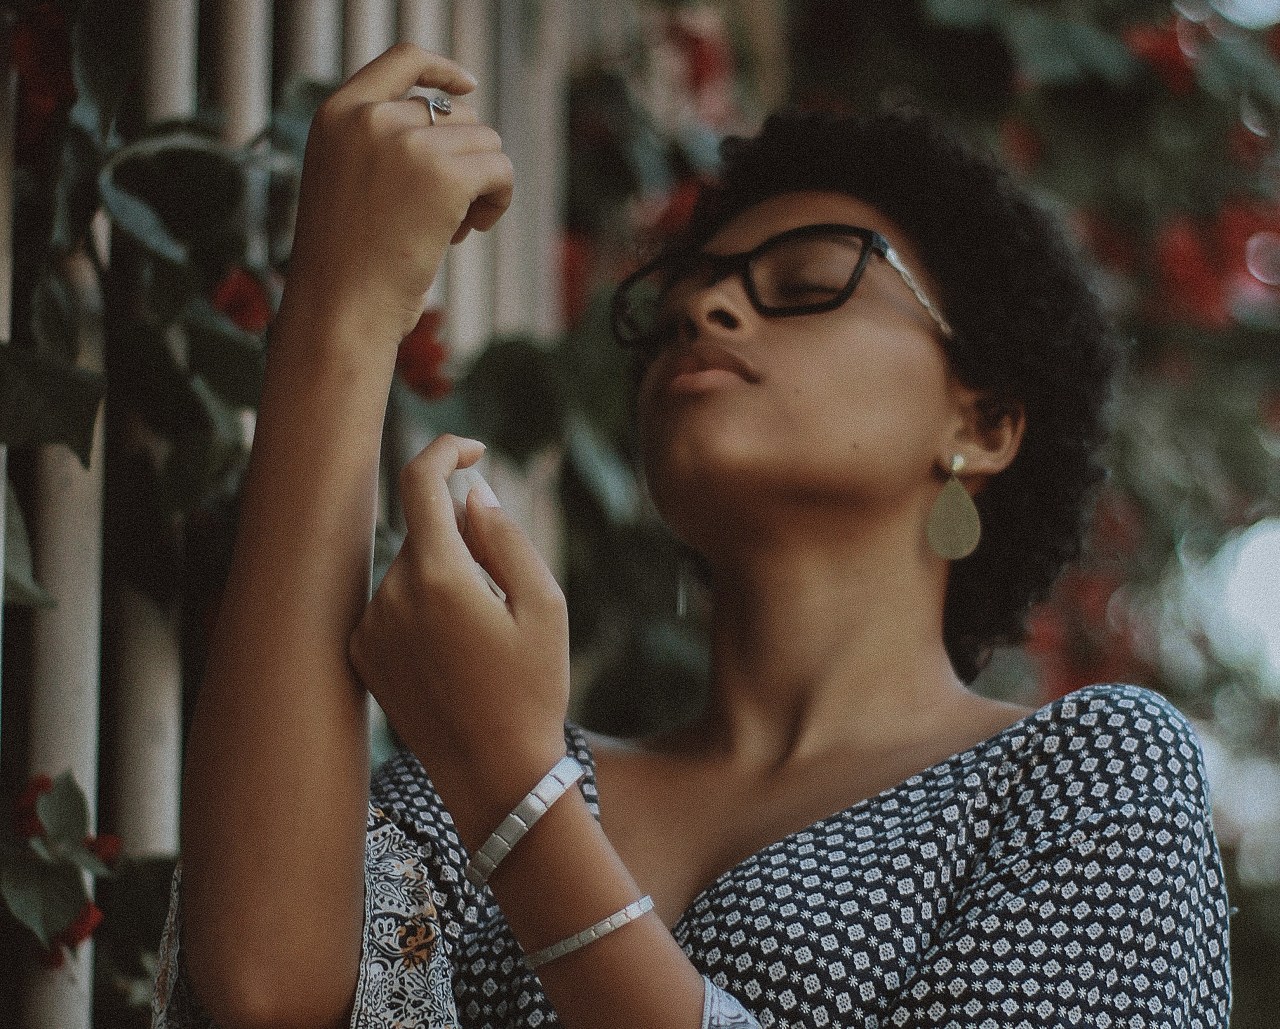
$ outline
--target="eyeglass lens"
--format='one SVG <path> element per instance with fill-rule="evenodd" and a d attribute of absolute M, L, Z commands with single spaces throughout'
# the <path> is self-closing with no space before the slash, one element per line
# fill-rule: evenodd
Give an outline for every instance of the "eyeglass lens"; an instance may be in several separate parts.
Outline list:
<path fill-rule="evenodd" d="M 662 264 L 631 284 L 619 299 L 617 317 L 619 334 L 629 341 L 641 343 L 668 335 L 693 294 L 746 265 L 748 294 L 761 313 L 782 314 L 833 304 L 849 291 L 853 280 L 863 262 L 863 252 L 867 245 L 863 238 L 848 234 L 831 233 L 785 237 L 756 251 L 747 262 L 708 254 L 693 254 Z"/>

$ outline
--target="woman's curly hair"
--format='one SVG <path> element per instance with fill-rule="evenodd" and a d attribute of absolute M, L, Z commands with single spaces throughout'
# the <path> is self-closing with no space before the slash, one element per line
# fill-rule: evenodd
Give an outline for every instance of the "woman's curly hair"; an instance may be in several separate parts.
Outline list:
<path fill-rule="evenodd" d="M 1026 415 L 1025 435 L 1017 458 L 975 498 L 983 521 L 982 542 L 969 558 L 952 564 L 944 615 L 944 641 L 959 676 L 970 682 L 987 662 L 994 646 L 1022 642 L 1028 610 L 1047 595 L 1063 566 L 1078 557 L 1097 484 L 1105 476 L 1097 455 L 1107 433 L 1107 410 L 1120 359 L 1119 343 L 1078 259 L 1058 224 L 992 157 L 977 152 L 927 114 L 890 109 L 861 117 L 813 113 L 775 113 L 755 138 L 729 137 L 722 145 L 723 167 L 717 181 L 703 189 L 686 228 L 669 248 L 700 246 L 732 217 L 776 194 L 805 190 L 838 190 L 868 203 L 895 222 L 910 238 L 941 290 L 940 305 L 956 334 L 943 345 L 959 380 L 989 397 L 992 418 L 1020 403 Z"/>

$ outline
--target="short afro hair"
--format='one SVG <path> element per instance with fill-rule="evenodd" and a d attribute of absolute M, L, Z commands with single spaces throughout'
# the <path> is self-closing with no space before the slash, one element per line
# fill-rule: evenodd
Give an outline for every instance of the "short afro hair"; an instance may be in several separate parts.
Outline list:
<path fill-rule="evenodd" d="M 955 333 L 944 345 L 953 371 L 963 383 L 989 397 L 992 417 L 1021 404 L 1027 422 L 1018 457 L 975 498 L 984 524 L 981 544 L 970 557 L 952 564 L 944 612 L 944 640 L 957 674 L 969 683 L 988 662 L 995 646 L 1022 642 L 1029 609 L 1047 596 L 1062 568 L 1080 555 L 1097 487 L 1105 475 L 1098 456 L 1108 432 L 1108 411 L 1121 359 L 1120 343 L 1079 259 L 1058 222 L 992 157 L 969 145 L 930 115 L 905 109 L 888 109 L 860 116 L 785 111 L 768 118 L 758 136 L 724 140 L 721 175 L 703 189 L 685 228 L 663 250 L 702 246 L 726 221 L 771 196 L 805 190 L 839 191 L 871 205 L 902 227 L 941 289 L 940 305 Z"/>

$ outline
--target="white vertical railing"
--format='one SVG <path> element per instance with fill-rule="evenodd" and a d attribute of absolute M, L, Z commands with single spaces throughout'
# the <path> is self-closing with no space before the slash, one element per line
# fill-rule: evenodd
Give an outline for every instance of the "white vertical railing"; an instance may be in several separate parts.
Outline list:
<path fill-rule="evenodd" d="M 146 53 L 144 109 L 149 123 L 191 118 L 196 112 L 197 80 L 197 0 L 149 0 L 146 21 Z"/>
<path fill-rule="evenodd" d="M 342 61 L 343 16 L 340 0 L 291 0 L 280 8 L 283 16 L 281 28 L 284 45 L 284 75 L 279 77 L 281 83 L 297 78 L 306 78 L 322 82 L 336 82 L 341 75 Z"/>
<path fill-rule="evenodd" d="M 348 77 L 392 45 L 396 39 L 396 12 L 393 0 L 346 0 L 344 7 L 343 75 Z"/>
<path fill-rule="evenodd" d="M 37 579 L 54 600 L 55 607 L 35 610 L 32 625 L 32 672 L 30 722 L 30 773 L 54 776 L 69 770 L 83 789 L 88 802 L 90 833 L 95 831 L 98 781 L 103 470 L 104 461 L 103 412 L 98 412 L 88 469 L 66 446 L 45 446 L 37 453 L 33 510 L 33 563 Z M 90 939 L 70 954 L 61 970 L 34 969 L 28 978 L 26 1029 L 89 1029 L 92 1013 L 93 945 Z M 77 303 L 81 366 L 101 372 L 100 296 L 90 260 L 83 254 L 71 258 L 66 269 Z"/>
<path fill-rule="evenodd" d="M 500 2 L 493 38 L 498 52 L 493 67 L 498 104 L 493 119 L 515 168 L 515 189 L 511 207 L 492 232 L 494 283 L 487 296 L 493 334 L 553 338 L 560 330 L 560 241 L 564 187 L 565 111 L 568 58 L 568 0 L 546 0 L 538 5 Z M 548 565 L 558 574 L 562 567 L 563 524 L 556 496 L 561 456 L 556 450 L 534 458 L 523 476 L 496 460 L 491 474 L 495 491 L 523 526 Z"/>
<path fill-rule="evenodd" d="M 397 34 L 400 40 L 412 42 L 431 52 L 448 55 L 452 53 L 452 40 L 450 10 L 451 4 L 446 0 L 400 0 L 398 7 L 398 19 Z M 447 305 L 449 269 L 451 259 L 447 257 L 440 269 L 427 297 L 425 306 L 429 309 L 437 309 Z"/>
<path fill-rule="evenodd" d="M 128 855 L 136 857 L 175 854 L 179 845 L 182 702 L 181 620 L 178 603 L 160 604 L 136 588 L 122 583 L 111 595 L 118 686 L 113 745 L 115 783 L 111 784 L 118 832 Z M 197 4 L 192 0 L 151 0 L 147 10 L 144 113 L 149 123 L 191 118 L 196 111 Z"/>
<path fill-rule="evenodd" d="M 446 286 L 446 335 L 456 351 L 464 357 L 475 354 L 491 337 L 493 328 L 492 298 L 494 291 L 494 233 L 471 233 L 465 241 L 450 250 Z M 468 98 L 483 124 L 496 125 L 498 85 L 494 49 L 496 0 L 459 0 L 452 5 L 452 56 L 478 79 L 480 85 Z"/>
<path fill-rule="evenodd" d="M 568 49 L 568 5 L 566 0 L 545 0 L 540 4 L 502 3 L 498 28 L 497 86 L 499 98 L 496 126 L 517 172 L 516 188 L 510 208 L 495 228 L 495 276 L 501 287 L 493 296 L 493 328 L 499 334 L 529 333 L 546 338 L 560 331 L 560 284 L 559 239 L 563 207 L 566 116 L 565 101 Z"/>
<path fill-rule="evenodd" d="M 0 80 L 0 346 L 7 345 L 11 338 L 12 302 L 14 181 L 13 176 L 14 150 L 14 107 L 16 96 L 16 71 L 10 69 Z M 3 631 L 3 586 L 5 571 L 4 545 L 6 526 L 5 504 L 0 502 L 0 639 Z M 0 444 L 0 489 L 7 490 L 7 446 Z"/>

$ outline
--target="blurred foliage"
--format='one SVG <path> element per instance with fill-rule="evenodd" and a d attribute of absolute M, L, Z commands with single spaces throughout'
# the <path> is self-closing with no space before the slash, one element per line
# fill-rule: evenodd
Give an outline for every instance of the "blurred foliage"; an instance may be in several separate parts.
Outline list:
<path fill-rule="evenodd" d="M 785 5 L 791 100 L 803 106 L 863 111 L 885 99 L 942 111 L 976 141 L 999 152 L 1064 220 L 1093 261 L 1098 287 L 1131 342 L 1130 369 L 1116 408 L 1115 474 L 1103 498 L 1089 559 L 1033 617 L 1027 652 L 1002 655 L 979 685 L 990 694 L 1051 697 L 1097 679 L 1133 679 L 1171 694 L 1190 712 L 1216 714 L 1237 747 L 1274 755 L 1280 750 L 1280 711 L 1257 666 L 1227 664 L 1181 598 L 1185 580 L 1234 533 L 1278 511 L 1280 428 L 1280 177 L 1280 30 L 1243 31 L 1204 0 L 808 0 Z M 293 83 L 262 137 L 239 149 L 218 143 L 216 111 L 180 124 L 147 124 L 137 104 L 141 3 L 0 5 L 0 27 L 20 83 L 14 341 L 0 350 L 0 441 L 20 448 L 58 441 L 84 458 L 94 417 L 105 397 L 113 442 L 107 472 L 108 574 L 164 599 L 182 596 L 193 680 L 229 560 L 236 504 L 271 319 L 287 262 L 303 142 L 310 116 L 331 85 Z M 608 286 L 636 261 L 636 247 L 679 226 L 726 133 L 751 130 L 763 112 L 768 49 L 736 7 L 671 2 L 629 7 L 622 32 L 575 69 L 568 96 L 566 231 L 560 247 L 566 332 L 558 340 L 496 339 L 470 367 L 456 368 L 439 315 L 429 312 L 402 347 L 390 416 L 425 430 L 474 433 L 518 464 L 559 447 L 577 717 L 603 731 L 639 735 L 679 723 L 698 709 L 707 674 L 704 597 L 691 585 L 687 615 L 676 612 L 682 572 L 693 564 L 658 520 L 636 472 L 631 367 L 607 334 Z M 103 885 L 99 1005 L 101 1024 L 137 1024 L 168 871 L 142 866 Z M 1247 912 L 1232 925 L 1239 970 L 1262 968 L 1277 955 L 1276 890 L 1254 885 L 1232 893 Z M 85 315 L 66 268 L 73 253 L 94 259 L 103 299 L 104 374 L 86 369 L 79 329 Z M 20 517 L 9 517 L 7 601 L 38 603 Z M 1238 1025 L 1258 1025 L 1277 1000 L 1254 981 L 1242 994 Z M 398 545 L 395 510 L 384 511 L 376 555 L 384 567 Z M 112 225 L 109 253 L 90 229 L 99 211 Z"/>

